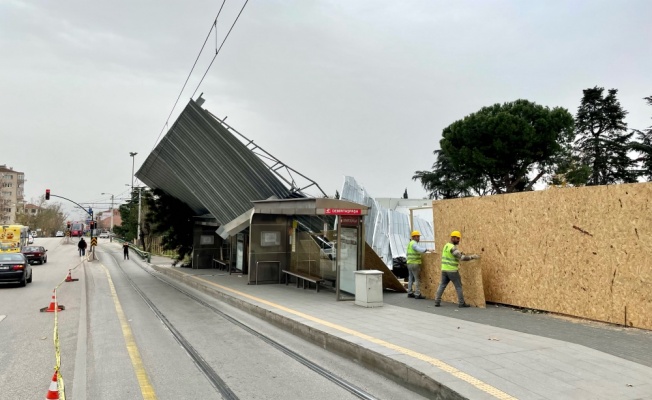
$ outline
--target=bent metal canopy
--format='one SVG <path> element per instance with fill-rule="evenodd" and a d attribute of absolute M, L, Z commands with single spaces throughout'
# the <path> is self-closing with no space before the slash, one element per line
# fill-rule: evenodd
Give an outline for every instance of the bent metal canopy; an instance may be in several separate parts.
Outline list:
<path fill-rule="evenodd" d="M 211 213 L 220 225 L 228 223 L 252 208 L 252 201 L 273 198 L 290 198 L 298 195 L 287 188 L 260 158 L 224 126 L 209 112 L 201 108 L 195 101 L 191 100 L 167 134 L 155 148 L 135 176 L 151 188 L 158 188 L 186 203 L 198 214 Z"/>

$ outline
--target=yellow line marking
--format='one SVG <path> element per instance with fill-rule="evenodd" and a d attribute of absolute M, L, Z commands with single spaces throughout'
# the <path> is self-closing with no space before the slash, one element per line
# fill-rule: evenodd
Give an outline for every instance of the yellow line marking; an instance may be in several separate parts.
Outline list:
<path fill-rule="evenodd" d="M 102 263 L 101 265 L 107 277 L 116 311 L 120 322 L 127 349 L 139 384 L 142 396 L 144 400 L 156 400 L 157 398 L 154 388 L 151 384 L 148 376 L 143 364 L 139 351 L 128 322 L 122 308 L 109 272 L 107 268 Z"/>
<path fill-rule="evenodd" d="M 229 288 L 199 277 L 187 275 L 193 278 L 201 281 L 221 289 L 267 305 L 308 320 L 353 336 L 357 337 L 428 363 L 470 384 L 476 388 L 489 394 L 501 400 L 516 400 L 516 398 L 442 361 L 438 359 L 394 344 L 348 328 L 329 322 L 289 308 L 242 292 Z"/>

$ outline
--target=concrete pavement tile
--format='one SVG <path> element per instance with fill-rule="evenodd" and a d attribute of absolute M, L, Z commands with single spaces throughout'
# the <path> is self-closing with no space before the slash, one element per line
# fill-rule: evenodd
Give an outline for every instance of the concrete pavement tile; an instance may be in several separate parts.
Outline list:
<path fill-rule="evenodd" d="M 587 392 L 606 399 L 631 400 L 645 398 L 652 398 L 652 385 L 648 384 L 644 384 L 629 386 L 622 384 L 614 386 L 604 380 L 587 380 L 577 383 L 578 388 Z"/>
<path fill-rule="evenodd" d="M 505 366 L 505 368 L 492 370 L 491 372 L 519 386 L 524 385 L 529 390 L 547 399 L 557 399 L 556 395 L 560 392 L 574 389 L 577 387 L 556 377 L 539 372 L 530 370 L 520 364 L 513 363 Z"/>
<path fill-rule="evenodd" d="M 461 371 L 485 383 L 518 399 L 539 400 L 547 399 L 546 397 L 538 395 L 522 385 L 516 384 L 499 376 L 484 368 L 469 363 L 465 363 L 462 369 L 452 365 Z M 451 388 L 467 395 L 469 399 L 484 398 L 490 398 L 495 400 L 495 396 L 490 395 L 484 391 L 465 381 L 441 370 L 434 366 L 429 366 L 422 370 L 437 379 L 441 380 L 442 383 Z"/>

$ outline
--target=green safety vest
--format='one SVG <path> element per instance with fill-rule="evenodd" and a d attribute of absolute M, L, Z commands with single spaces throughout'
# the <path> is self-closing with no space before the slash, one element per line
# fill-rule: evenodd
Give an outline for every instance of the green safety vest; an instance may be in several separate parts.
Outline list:
<path fill-rule="evenodd" d="M 407 264 L 419 264 L 419 266 L 422 262 L 421 255 L 422 254 L 412 249 L 414 248 L 411 247 L 417 242 L 415 240 L 411 240 L 408 246 L 407 251 Z"/>
<path fill-rule="evenodd" d="M 455 246 L 455 245 L 451 243 L 447 243 L 444 247 L 442 251 L 442 255 L 441 259 L 442 259 L 441 267 L 442 271 L 458 271 L 459 261 L 453 255 L 451 251 Z"/>

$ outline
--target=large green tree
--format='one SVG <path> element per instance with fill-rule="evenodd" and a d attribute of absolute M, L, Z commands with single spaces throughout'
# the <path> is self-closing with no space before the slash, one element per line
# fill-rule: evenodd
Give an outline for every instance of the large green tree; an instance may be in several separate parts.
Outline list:
<path fill-rule="evenodd" d="M 512 102 L 485 107 L 452 124 L 444 129 L 440 143 L 441 149 L 432 175 L 423 174 L 419 177 L 419 170 L 414 177 L 432 179 L 432 181 L 422 180 L 422 184 L 432 182 L 441 189 L 440 196 L 463 196 L 477 190 L 495 194 L 532 190 L 533 186 L 545 176 L 550 176 L 556 172 L 561 157 L 568 153 L 573 137 L 573 117 L 566 109 L 558 107 L 551 109 L 526 100 L 517 100 Z M 455 179 L 460 185 L 448 182 Z"/>
<path fill-rule="evenodd" d="M 138 239 L 137 242 L 145 251 L 149 251 L 146 245 L 149 228 L 146 221 L 146 215 L 148 211 L 148 200 L 152 195 L 152 191 L 142 187 L 134 189 L 131 194 L 131 198 L 125 203 L 119 206 L 119 210 L 121 217 L 121 226 L 114 226 L 114 232 L 125 240 L 131 242 L 135 239 Z M 140 208 L 140 238 L 137 238 L 139 221 L 139 206 Z"/>
<path fill-rule="evenodd" d="M 636 130 L 638 140 L 632 145 L 632 149 L 641 155 L 636 161 L 641 163 L 640 175 L 645 177 L 648 181 L 652 181 L 652 126 L 651 126 L 644 130 Z M 648 104 L 652 106 L 652 96 L 644 98 Z"/>
<path fill-rule="evenodd" d="M 420 181 L 422 186 L 428 193 L 429 199 L 446 199 L 476 195 L 481 195 L 490 194 L 490 190 L 487 186 L 487 182 L 480 177 L 474 179 L 464 175 L 452 166 L 449 159 L 442 150 L 435 150 L 434 153 L 436 160 L 432 167 L 432 171 L 416 171 L 412 179 L 416 181 Z"/>
<path fill-rule="evenodd" d="M 637 182 L 637 173 L 633 168 L 635 163 L 628 153 L 632 148 L 632 137 L 635 132 L 628 132 L 624 117 L 628 114 L 621 106 L 616 96 L 618 91 L 610 88 L 604 95 L 604 87 L 596 87 L 583 90 L 583 97 L 577 112 L 575 121 L 577 137 L 575 144 L 575 150 L 579 156 L 582 164 L 586 165 L 591 171 L 586 185 L 598 185 Z"/>
<path fill-rule="evenodd" d="M 165 250 L 172 250 L 177 252 L 178 260 L 182 260 L 186 255 L 191 253 L 193 248 L 193 221 L 194 211 L 187 205 L 178 199 L 159 189 L 154 189 L 152 195 L 148 197 L 147 202 L 148 211 L 145 219 L 147 232 L 152 235 L 159 235 L 163 238 L 161 244 Z"/>

